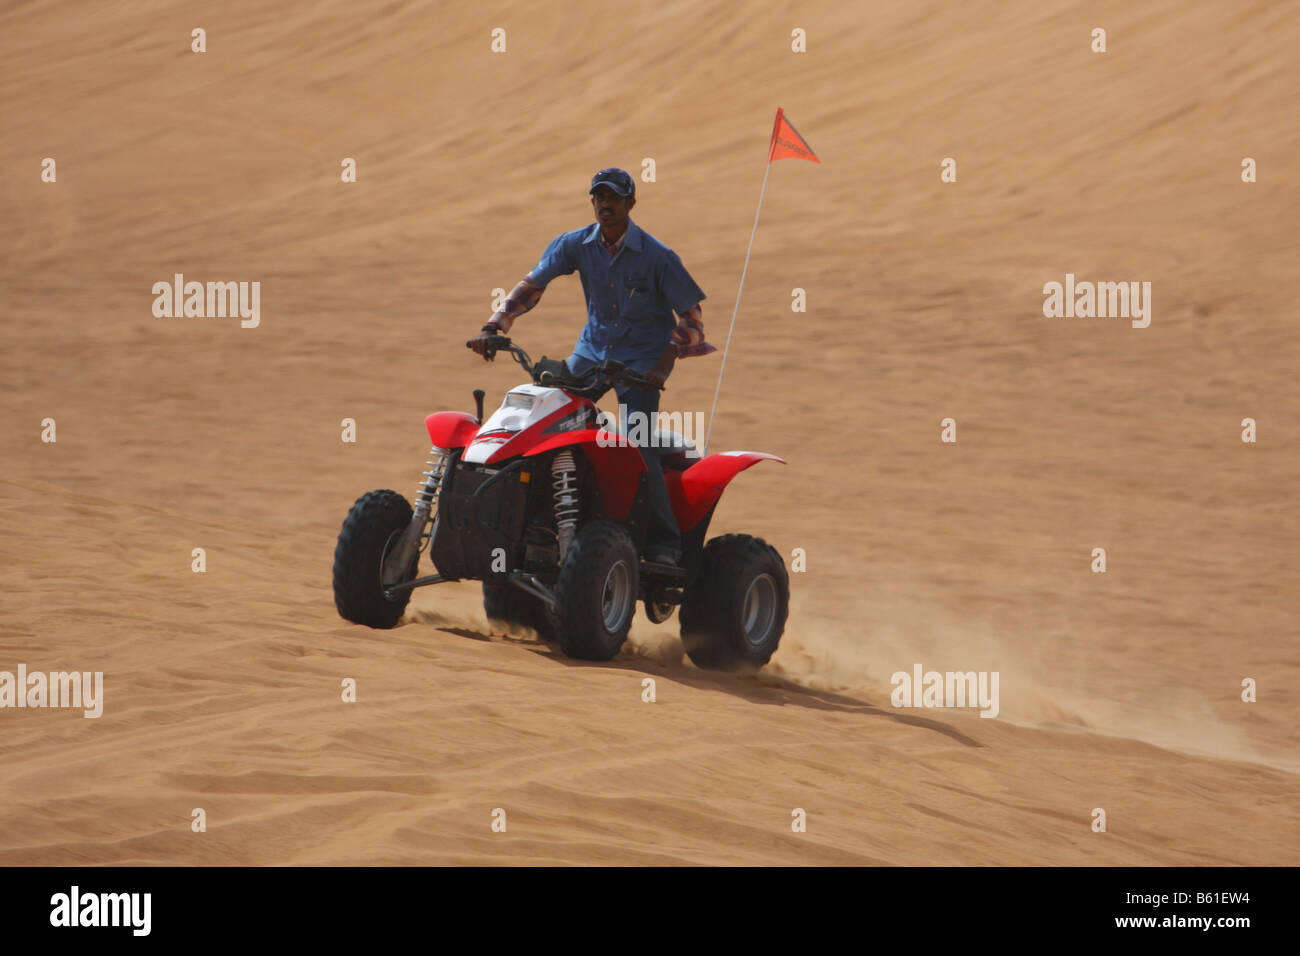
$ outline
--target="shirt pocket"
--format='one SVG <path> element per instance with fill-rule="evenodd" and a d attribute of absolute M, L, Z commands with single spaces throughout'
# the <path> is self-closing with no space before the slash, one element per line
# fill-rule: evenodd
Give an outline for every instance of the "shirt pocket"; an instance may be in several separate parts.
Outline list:
<path fill-rule="evenodd" d="M 654 289 L 650 276 L 644 273 L 629 273 L 624 275 L 622 282 L 622 298 L 625 316 L 631 320 L 635 320 L 647 317 L 653 314 L 655 301 Z"/>

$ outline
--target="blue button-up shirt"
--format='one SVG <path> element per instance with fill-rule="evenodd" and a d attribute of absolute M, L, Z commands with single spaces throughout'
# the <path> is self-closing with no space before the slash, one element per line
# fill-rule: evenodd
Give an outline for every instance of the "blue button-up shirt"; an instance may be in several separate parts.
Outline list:
<path fill-rule="evenodd" d="M 629 220 L 620 249 L 611 257 L 601 240 L 599 223 L 566 232 L 552 241 L 528 276 L 530 282 L 543 288 L 556 276 L 579 272 L 587 304 L 587 320 L 568 363 L 576 373 L 607 358 L 615 359 L 642 373 L 653 367 L 667 349 L 677 324 L 673 312 L 684 313 L 706 297 L 686 270 L 677 254 Z"/>

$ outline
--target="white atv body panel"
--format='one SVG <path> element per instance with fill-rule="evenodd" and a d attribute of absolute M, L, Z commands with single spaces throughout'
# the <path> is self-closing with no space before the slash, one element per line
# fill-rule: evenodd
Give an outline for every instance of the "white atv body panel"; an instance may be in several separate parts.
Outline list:
<path fill-rule="evenodd" d="M 521 432 L 555 413 L 573 400 L 561 389 L 544 387 L 532 384 L 524 384 L 511 389 L 505 396 L 501 405 L 482 425 L 477 436 L 465 450 L 462 460 L 467 463 L 484 464 L 501 446 Z"/>

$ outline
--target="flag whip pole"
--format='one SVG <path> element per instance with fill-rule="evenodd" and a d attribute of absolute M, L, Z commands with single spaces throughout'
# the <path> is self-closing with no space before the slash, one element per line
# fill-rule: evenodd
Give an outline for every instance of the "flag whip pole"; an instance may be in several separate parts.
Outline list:
<path fill-rule="evenodd" d="M 764 176 L 754 222 L 743 268 L 732 317 L 723 353 L 719 375 L 709 419 L 704 446 L 700 457 L 706 456 L 721 386 L 727 355 L 734 330 L 741 295 L 753 244 L 766 185 L 772 164 L 770 153 Z"/>

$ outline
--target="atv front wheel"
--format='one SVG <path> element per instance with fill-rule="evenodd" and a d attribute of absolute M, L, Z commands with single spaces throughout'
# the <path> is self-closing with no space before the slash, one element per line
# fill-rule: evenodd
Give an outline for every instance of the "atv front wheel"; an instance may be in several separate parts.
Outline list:
<path fill-rule="evenodd" d="M 555 633 L 562 649 L 567 656 L 594 661 L 609 661 L 618 653 L 626 639 L 635 610 L 638 591 L 638 556 L 631 537 L 622 525 L 608 520 L 598 520 L 582 527 L 571 543 L 560 571 L 555 590 Z"/>
<path fill-rule="evenodd" d="M 339 533 L 333 563 L 333 587 L 337 610 L 344 619 L 378 629 L 393 628 L 400 619 L 410 598 L 411 590 L 400 591 L 392 599 L 386 598 L 381 578 L 383 561 L 387 549 L 395 546 L 413 518 L 412 508 L 403 496 L 392 490 L 379 490 L 366 493 L 354 503 Z M 402 581 L 409 581 L 415 577 L 419 556 L 418 551 Z"/>
<path fill-rule="evenodd" d="M 484 611 L 489 621 L 499 621 L 524 627 L 535 631 L 541 640 L 551 642 L 555 640 L 553 624 L 549 610 L 543 601 L 508 583 L 483 582 Z"/>
<path fill-rule="evenodd" d="M 684 650 L 699 668 L 725 671 L 756 670 L 767 663 L 777 648 L 788 616 L 789 594 L 788 576 L 780 554 L 761 539 L 741 534 L 729 534 L 710 540 L 704 550 L 699 577 L 684 593 L 679 616 Z"/>

